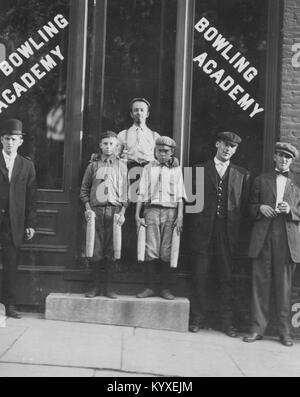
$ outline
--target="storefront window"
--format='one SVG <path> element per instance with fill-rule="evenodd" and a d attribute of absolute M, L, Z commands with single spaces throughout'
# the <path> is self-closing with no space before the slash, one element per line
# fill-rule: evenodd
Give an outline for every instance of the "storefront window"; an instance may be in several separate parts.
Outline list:
<path fill-rule="evenodd" d="M 266 58 L 267 28 L 268 17 L 267 12 L 268 0 L 196 0 L 195 25 L 202 20 L 198 27 L 194 29 L 193 79 L 190 157 L 190 163 L 193 164 L 211 159 L 215 153 L 214 142 L 215 135 L 221 131 L 234 131 L 242 137 L 243 141 L 234 159 L 236 163 L 247 168 L 255 174 L 261 171 L 263 147 L 264 111 L 260 110 L 254 116 L 253 109 L 263 109 L 265 100 L 265 80 Z M 239 84 L 236 93 L 231 91 Z M 244 103 L 249 99 L 249 107 Z M 231 88 L 226 87 L 232 83 Z"/>
<path fill-rule="evenodd" d="M 65 116 L 67 56 L 68 40 L 69 0 L 2 0 L 0 6 L 0 41 L 6 48 L 6 60 L 10 62 L 9 56 L 13 53 L 18 54 L 13 56 L 13 72 L 8 75 L 0 74 L 0 87 L 2 92 L 13 87 L 13 83 L 17 82 L 23 86 L 22 95 L 12 102 L 13 91 L 7 91 L 9 99 L 12 103 L 8 103 L 6 108 L 2 108 L 1 119 L 16 118 L 22 120 L 26 137 L 21 151 L 30 156 L 35 163 L 37 173 L 38 189 L 62 189 L 63 185 L 64 137 L 64 126 Z M 51 55 L 56 66 L 45 68 L 41 62 Z M 40 72 L 41 79 L 30 69 L 36 65 L 38 65 L 34 70 Z M 22 78 L 23 74 L 27 74 L 27 86 Z M 56 55 L 50 51 L 57 49 L 59 45 L 59 51 Z M 1 101 L 6 102 L 2 94 Z"/>

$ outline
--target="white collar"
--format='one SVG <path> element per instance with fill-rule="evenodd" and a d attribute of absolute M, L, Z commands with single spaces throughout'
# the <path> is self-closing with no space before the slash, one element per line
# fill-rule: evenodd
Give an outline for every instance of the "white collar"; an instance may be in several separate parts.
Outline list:
<path fill-rule="evenodd" d="M 225 162 L 223 162 L 219 160 L 215 157 L 214 158 L 214 162 L 216 166 L 222 165 L 223 166 L 226 168 L 229 166 L 230 162 L 230 160 L 228 160 Z"/>
<path fill-rule="evenodd" d="M 135 124 L 133 124 L 132 127 L 134 130 L 140 130 L 145 131 L 149 130 L 149 129 L 146 124 L 142 126 L 139 126 Z"/>
<path fill-rule="evenodd" d="M 14 161 L 17 155 L 17 153 L 11 154 L 13 155 L 9 155 L 3 150 L 2 149 L 2 153 L 5 160 L 11 162 L 9 161 Z"/>

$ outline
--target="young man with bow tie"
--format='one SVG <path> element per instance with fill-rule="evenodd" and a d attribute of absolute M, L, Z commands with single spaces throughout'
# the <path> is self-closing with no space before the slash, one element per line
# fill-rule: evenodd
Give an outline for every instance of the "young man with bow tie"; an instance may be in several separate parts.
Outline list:
<path fill-rule="evenodd" d="M 250 175 L 248 171 L 231 163 L 231 158 L 236 152 L 241 141 L 240 137 L 232 132 L 222 132 L 217 135 L 216 144 L 217 151 L 213 160 L 199 166 L 204 168 L 204 210 L 200 213 L 194 214 L 190 221 L 189 245 L 192 261 L 192 274 L 193 290 L 191 298 L 191 311 L 190 332 L 197 332 L 204 327 L 204 323 L 207 312 L 207 278 L 214 259 L 216 266 L 220 294 L 219 298 L 220 326 L 222 331 L 231 337 L 237 337 L 237 331 L 233 324 L 233 261 L 238 251 L 239 236 L 241 223 L 247 209 Z"/>
<path fill-rule="evenodd" d="M 24 238 L 28 240 L 32 239 L 35 233 L 35 228 L 36 214 L 34 205 L 36 189 L 36 176 L 34 164 L 31 160 L 18 154 L 18 149 L 23 143 L 22 121 L 11 119 L 5 121 L 1 126 L 1 141 L 3 148 L 0 154 L 0 237 L 2 248 L 2 255 L 3 269 L 2 276 L 3 280 L 2 295 L 2 300 L 6 307 L 6 313 L 8 317 L 19 318 L 22 316 L 17 311 L 15 306 L 16 302 L 17 270 L 20 246 L 22 245 Z"/>
<path fill-rule="evenodd" d="M 244 338 L 244 342 L 253 342 L 262 339 L 268 323 L 271 285 L 273 284 L 276 301 L 276 309 L 280 342 L 286 346 L 292 346 L 293 342 L 290 333 L 290 300 L 292 284 L 292 276 L 296 263 L 300 263 L 300 189 L 294 184 L 290 171 L 291 164 L 299 154 L 297 149 L 293 145 L 283 142 L 278 142 L 275 146 L 274 160 L 275 164 L 274 170 L 269 173 L 263 174 L 255 179 L 250 200 L 250 211 L 255 220 L 250 242 L 249 257 L 253 259 L 252 276 L 252 319 L 251 334 Z"/>

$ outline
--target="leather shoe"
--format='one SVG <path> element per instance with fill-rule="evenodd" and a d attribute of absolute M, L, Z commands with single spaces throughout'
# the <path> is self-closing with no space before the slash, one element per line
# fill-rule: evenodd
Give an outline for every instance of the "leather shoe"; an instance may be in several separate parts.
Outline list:
<path fill-rule="evenodd" d="M 85 292 L 85 297 L 89 298 L 93 298 L 99 295 L 100 295 L 100 291 L 99 288 L 95 287 L 89 291 L 86 294 Z"/>
<path fill-rule="evenodd" d="M 22 317 L 18 311 L 16 309 L 14 305 L 8 305 L 6 309 L 6 316 L 9 317 L 17 319 L 20 319 Z"/>
<path fill-rule="evenodd" d="M 195 319 L 190 323 L 189 327 L 189 331 L 194 333 L 199 332 L 200 329 L 204 328 L 202 324 L 201 320 Z"/>
<path fill-rule="evenodd" d="M 142 292 L 141 292 L 136 295 L 137 298 L 145 298 L 155 296 L 155 292 L 151 289 L 149 288 L 144 289 Z"/>
<path fill-rule="evenodd" d="M 281 344 L 285 346 L 289 347 L 293 346 L 293 342 L 292 338 L 288 335 L 284 336 L 280 336 L 280 340 L 279 338 Z"/>
<path fill-rule="evenodd" d="M 223 328 L 223 332 L 228 336 L 233 338 L 236 337 L 237 337 L 237 330 L 234 326 L 230 325 L 230 326 Z"/>
<path fill-rule="evenodd" d="M 175 298 L 175 296 L 169 291 L 171 290 L 165 289 L 161 291 L 161 297 L 167 300 L 174 300 Z"/>
<path fill-rule="evenodd" d="M 264 339 L 263 338 L 263 336 L 257 333 L 253 333 L 249 335 L 248 335 L 243 338 L 243 341 L 248 343 L 252 343 L 256 341 Z"/>
<path fill-rule="evenodd" d="M 105 294 L 105 296 L 111 299 L 117 299 L 117 296 L 115 292 L 111 290 L 107 290 Z"/>
<path fill-rule="evenodd" d="M 199 324 L 193 323 L 195 324 L 190 324 L 189 329 L 189 331 L 194 333 L 199 332 L 199 331 L 201 328 Z"/>

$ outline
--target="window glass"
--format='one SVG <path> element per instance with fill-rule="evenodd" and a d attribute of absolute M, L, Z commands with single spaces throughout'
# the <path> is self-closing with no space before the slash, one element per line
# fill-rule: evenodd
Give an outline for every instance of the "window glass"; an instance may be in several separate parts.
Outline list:
<path fill-rule="evenodd" d="M 196 0 L 195 26 L 204 16 L 209 22 L 209 26 L 201 32 L 194 29 L 194 59 L 205 52 L 208 56 L 200 67 L 198 61 L 193 62 L 192 120 L 191 129 L 190 163 L 193 164 L 211 159 L 215 154 L 214 137 L 219 131 L 234 131 L 242 137 L 243 142 L 233 160 L 237 163 L 256 173 L 261 172 L 264 123 L 264 111 L 250 117 L 256 103 L 264 109 L 265 93 L 265 79 L 268 0 Z M 221 50 L 217 51 L 213 44 L 220 34 L 232 47 L 228 48 L 223 55 Z M 246 93 L 255 100 L 245 111 L 238 102 Z M 233 79 L 234 83 L 229 90 L 221 90 L 220 85 L 228 75 Z M 244 91 L 239 91 L 235 96 L 235 100 L 229 96 L 230 91 L 239 84 Z M 217 84 L 217 77 L 211 78 L 212 74 L 221 70 L 225 72 Z M 251 79 L 250 74 L 254 69 L 249 70 L 250 66 L 255 68 L 259 73 Z M 207 70 L 213 70 L 209 75 L 203 70 L 209 60 L 215 61 L 207 65 Z M 244 68 L 235 64 L 244 57 Z M 243 73 L 249 71 L 245 78 Z"/>
<path fill-rule="evenodd" d="M 21 152 L 30 156 L 36 164 L 38 187 L 48 189 L 61 189 L 63 185 L 64 131 L 66 91 L 66 81 L 68 34 L 68 24 L 64 21 L 69 21 L 69 0 L 2 0 L 0 4 L 0 41 L 6 48 L 6 59 L 14 70 L 8 75 L 0 72 L 1 101 L 8 105 L 0 114 L 1 120 L 8 118 L 17 118 L 23 121 L 23 128 L 26 135 Z M 16 82 L 24 87 L 19 98 L 13 101 L 14 89 L 13 83 Z M 55 64 L 45 67 L 43 63 L 50 54 Z M 4 90 L 10 90 L 5 98 L 3 96 Z M 55 55 L 51 51 L 56 50 L 59 45 L 59 50 Z M 30 69 L 33 68 L 40 78 Z M 55 18 L 60 14 L 64 18 Z M 28 85 L 22 79 L 24 75 Z"/>
<path fill-rule="evenodd" d="M 129 116 L 129 101 L 135 97 L 147 97 L 152 106 L 149 126 L 163 135 L 172 135 L 174 80 L 174 65 L 175 57 L 177 0 L 129 0 L 125 1 L 119 0 L 108 0 L 106 55 L 104 90 L 104 103 L 103 126 L 112 124 L 116 131 L 129 127 L 132 121 Z"/>

